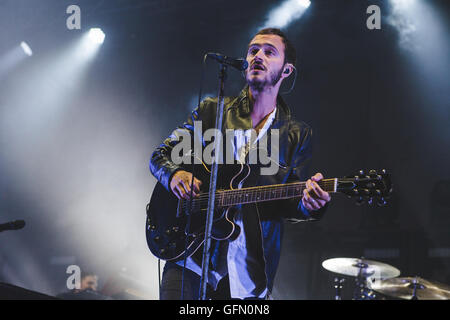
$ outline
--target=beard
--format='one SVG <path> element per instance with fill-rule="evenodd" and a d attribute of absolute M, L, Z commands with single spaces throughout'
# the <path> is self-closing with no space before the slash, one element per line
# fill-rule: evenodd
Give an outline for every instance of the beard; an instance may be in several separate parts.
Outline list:
<path fill-rule="evenodd" d="M 272 72 L 270 73 L 268 78 L 264 79 L 254 79 L 256 78 L 250 79 L 246 79 L 249 86 L 250 87 L 255 91 L 260 92 L 264 90 L 264 89 L 268 87 L 272 87 L 276 85 L 282 77 L 283 67 L 281 69 L 276 72 Z"/>

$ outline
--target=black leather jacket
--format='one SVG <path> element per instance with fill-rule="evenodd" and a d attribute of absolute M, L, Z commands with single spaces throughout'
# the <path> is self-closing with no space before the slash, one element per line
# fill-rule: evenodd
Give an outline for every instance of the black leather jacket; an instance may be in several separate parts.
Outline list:
<path fill-rule="evenodd" d="M 279 129 L 279 171 L 273 175 L 260 175 L 255 178 L 255 185 L 267 185 L 298 181 L 306 181 L 309 177 L 307 171 L 307 167 L 311 157 L 312 147 L 312 130 L 306 123 L 292 119 L 290 110 L 281 97 L 277 98 L 277 107 L 276 114 L 270 129 Z M 258 211 L 263 239 L 263 247 L 265 263 L 265 270 L 269 292 L 271 292 L 276 271 L 279 262 L 284 220 L 296 222 L 302 221 L 319 220 L 322 216 L 326 208 L 309 213 L 298 198 L 288 200 L 282 200 L 249 205 L 247 209 Z M 170 191 L 170 180 L 174 173 L 182 168 L 171 161 L 170 157 L 172 149 L 180 140 L 180 130 L 194 131 L 194 121 L 202 121 L 202 130 L 215 127 L 215 123 L 217 108 L 217 99 L 207 98 L 192 113 L 186 122 L 175 130 L 154 152 L 151 157 L 150 166 L 151 173 Z M 250 104 L 247 85 L 237 97 L 226 97 L 224 106 L 223 127 L 223 133 L 227 129 L 239 129 L 246 130 L 252 128 L 252 121 L 250 115 Z"/>

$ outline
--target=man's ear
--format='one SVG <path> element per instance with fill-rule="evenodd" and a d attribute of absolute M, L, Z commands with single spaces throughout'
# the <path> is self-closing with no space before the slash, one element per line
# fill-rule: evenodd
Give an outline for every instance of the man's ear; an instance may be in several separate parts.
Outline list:
<path fill-rule="evenodd" d="M 293 71 L 295 67 L 290 63 L 286 63 L 284 67 L 284 71 L 283 72 L 284 78 L 289 77 Z"/>

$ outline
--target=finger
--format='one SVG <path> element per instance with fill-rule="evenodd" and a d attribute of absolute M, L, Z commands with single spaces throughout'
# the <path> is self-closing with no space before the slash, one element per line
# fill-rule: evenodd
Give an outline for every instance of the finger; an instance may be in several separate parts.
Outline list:
<path fill-rule="evenodd" d="M 313 198 L 311 198 L 311 204 L 314 210 L 319 210 L 321 207 L 317 201 Z"/>
<path fill-rule="evenodd" d="M 324 191 L 316 182 L 313 182 L 313 189 L 316 195 L 321 199 L 326 200 L 326 202 L 330 201 L 331 199 L 331 197 L 329 193 Z"/>
<path fill-rule="evenodd" d="M 189 193 L 190 193 L 191 188 L 190 187 L 191 183 L 191 179 L 183 179 L 181 182 L 181 183 L 188 194 Z"/>
<path fill-rule="evenodd" d="M 200 193 L 200 189 L 201 183 L 199 180 L 195 180 L 194 183 L 194 190 L 196 193 Z"/>
<path fill-rule="evenodd" d="M 318 199 L 316 199 L 308 192 L 306 196 L 306 202 L 309 203 L 309 204 L 313 210 L 317 210 L 321 208 L 322 207 Z"/>
<path fill-rule="evenodd" d="M 303 197 L 302 200 L 303 205 L 307 210 L 311 211 L 312 209 L 312 208 L 309 202 L 306 201 L 306 197 Z"/>
<path fill-rule="evenodd" d="M 315 188 L 313 184 L 314 182 L 310 180 L 308 180 L 306 184 L 307 188 L 306 190 L 310 196 L 317 197 L 317 196 L 314 189 Z"/>
<path fill-rule="evenodd" d="M 316 199 L 317 203 L 318 203 L 319 209 L 325 206 L 325 205 L 327 201 L 325 200 L 320 199 Z"/>
<path fill-rule="evenodd" d="M 319 181 L 323 179 L 323 175 L 320 173 L 316 173 L 312 178 L 311 176 L 311 180 L 315 181 Z"/>
<path fill-rule="evenodd" d="M 184 190 L 178 183 L 175 187 L 175 189 L 177 193 L 178 194 L 180 199 L 184 198 L 183 193 L 184 195 Z"/>
<path fill-rule="evenodd" d="M 309 190 L 313 187 L 311 185 L 312 181 L 310 179 L 306 181 L 306 189 Z"/>
<path fill-rule="evenodd" d="M 303 199 L 305 199 L 305 201 L 308 196 L 308 191 L 309 190 L 305 189 L 303 191 Z"/>
<path fill-rule="evenodd" d="M 322 198 L 325 196 L 325 193 L 317 183 L 317 182 L 313 181 L 315 182 L 312 182 L 311 187 L 314 193 L 317 197 Z"/>
<path fill-rule="evenodd" d="M 309 196 L 306 201 L 308 202 L 313 209 L 314 210 L 320 209 L 319 208 L 319 206 L 315 199 L 313 197 Z"/>
<path fill-rule="evenodd" d="M 177 185 L 177 188 L 179 192 L 181 197 L 184 199 L 189 199 L 189 195 L 187 194 L 185 189 L 182 183 L 181 183 Z"/>
<path fill-rule="evenodd" d="M 172 189 L 173 192 L 176 197 L 180 200 L 181 198 L 181 196 L 177 188 L 178 187 L 176 187 Z"/>
<path fill-rule="evenodd" d="M 183 181 L 183 186 L 186 191 L 187 197 L 187 199 L 189 199 L 191 195 L 191 184 L 190 186 L 191 181 L 189 179 L 189 183 L 188 181 Z M 192 193 L 192 197 L 195 197 L 197 194 L 195 183 L 193 189 Z"/>

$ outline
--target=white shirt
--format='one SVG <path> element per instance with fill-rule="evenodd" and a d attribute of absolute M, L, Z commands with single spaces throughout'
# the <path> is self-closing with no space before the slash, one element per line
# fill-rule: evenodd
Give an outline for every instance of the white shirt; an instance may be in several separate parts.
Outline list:
<path fill-rule="evenodd" d="M 234 222 L 242 229 L 239 235 L 235 240 L 228 242 L 227 258 L 226 260 L 230 285 L 230 289 L 231 297 L 242 299 L 252 297 L 265 298 L 268 292 L 267 285 L 267 276 L 260 271 L 265 269 L 265 264 L 262 245 L 262 235 L 253 233 L 256 232 L 261 233 L 261 225 L 255 227 L 253 218 L 250 225 L 244 223 L 244 218 L 241 211 L 235 214 Z M 233 143 L 234 159 L 243 163 L 250 148 L 252 128 L 247 130 L 235 130 L 234 134 L 235 138 Z M 266 133 L 272 124 L 276 114 L 276 107 L 270 114 L 253 143 L 254 146 Z M 209 269 L 208 281 L 215 289 L 218 283 L 226 274 Z M 202 271 L 200 267 L 189 257 L 186 262 L 186 267 L 201 276 Z M 184 260 L 176 262 L 178 265 L 183 266 Z M 260 236 L 261 241 L 254 241 Z M 260 248 L 254 246 L 262 246 Z"/>

